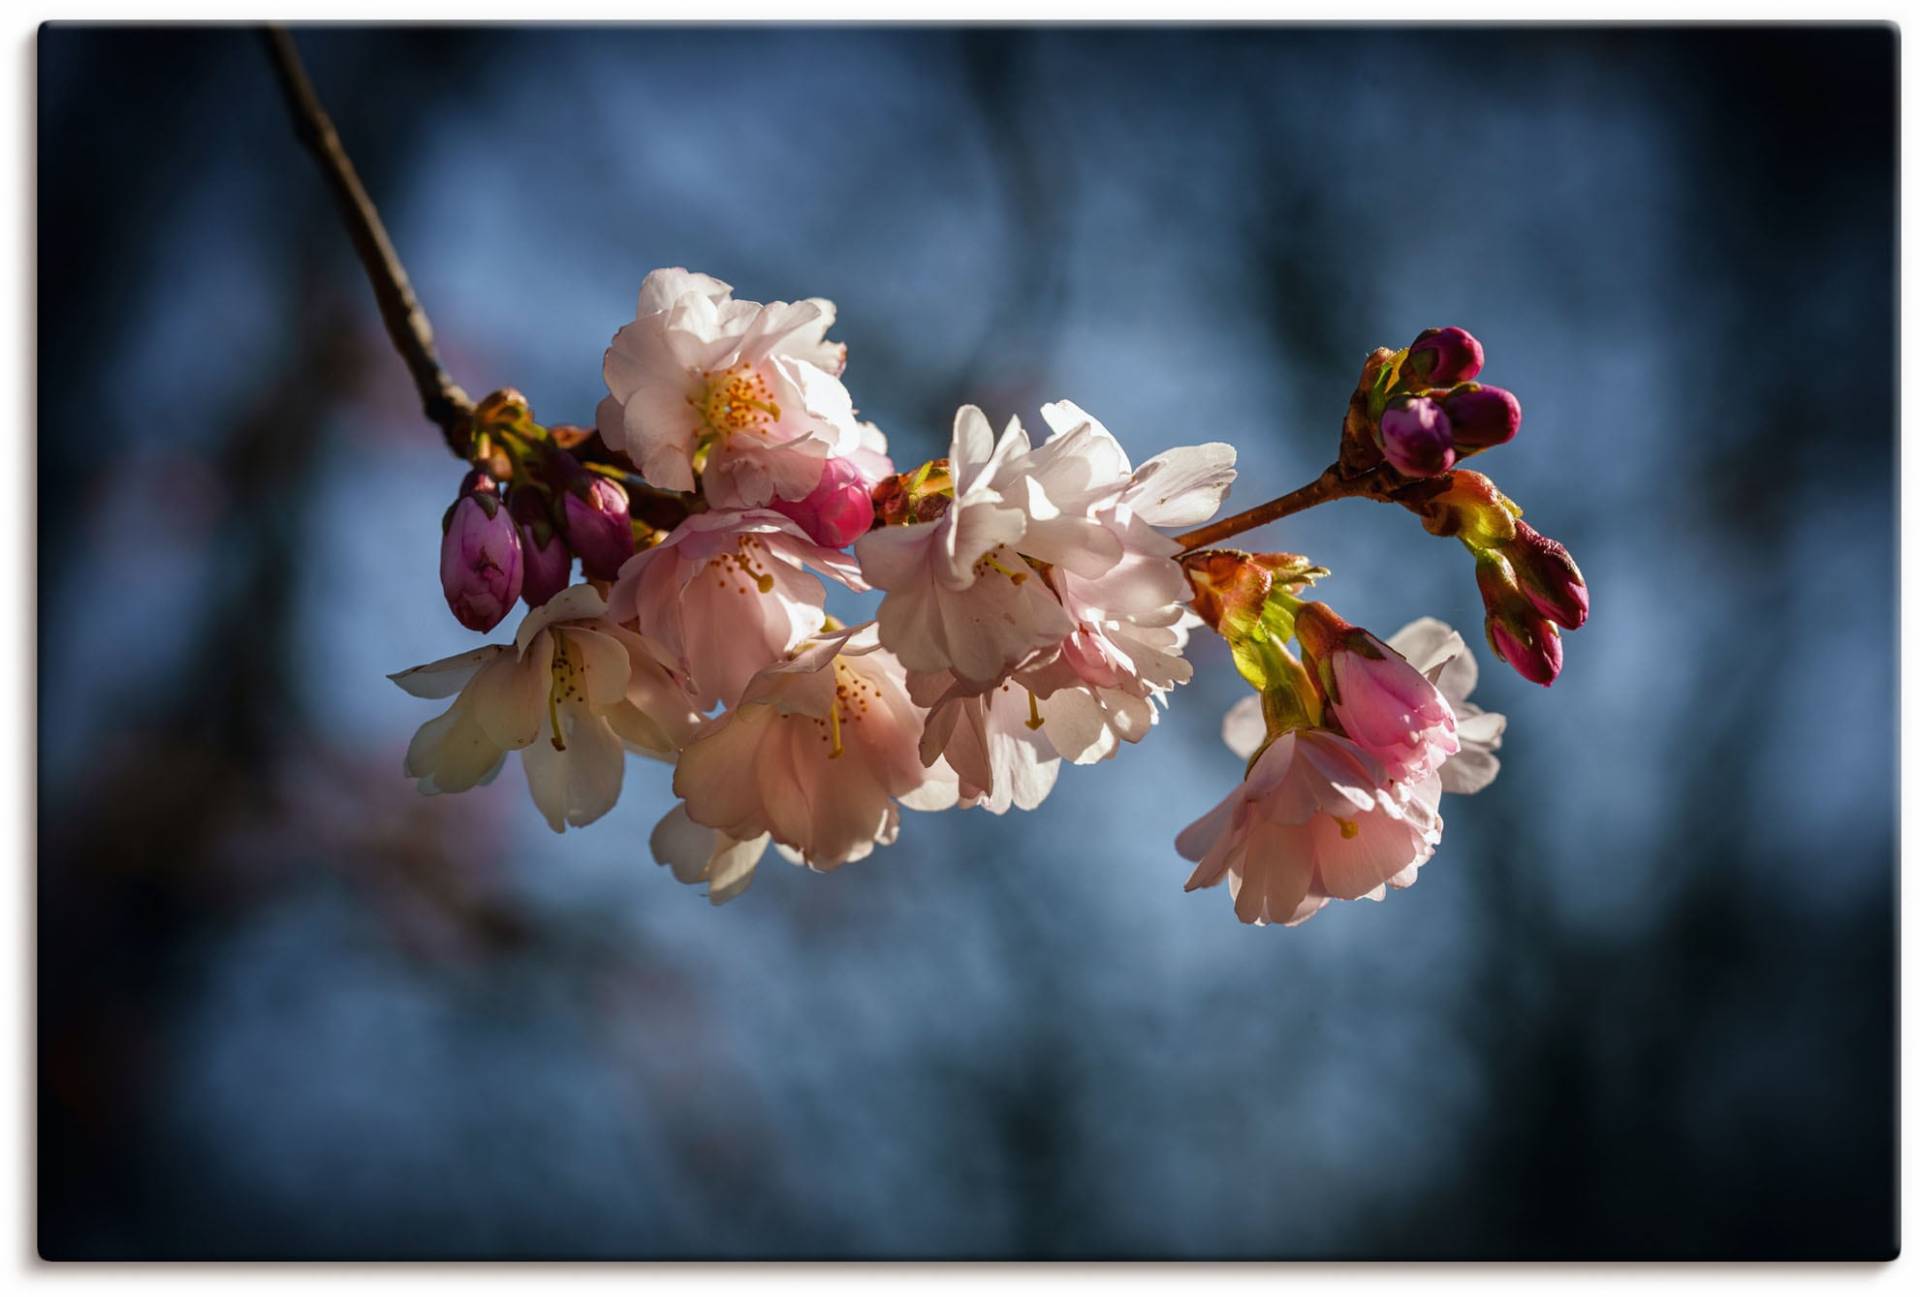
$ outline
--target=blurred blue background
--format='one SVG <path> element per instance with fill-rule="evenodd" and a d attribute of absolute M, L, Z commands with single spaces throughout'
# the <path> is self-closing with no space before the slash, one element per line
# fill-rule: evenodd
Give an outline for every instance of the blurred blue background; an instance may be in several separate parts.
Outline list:
<path fill-rule="evenodd" d="M 1362 357 L 1437 323 L 1470 327 L 1527 412 L 1519 441 L 1476 462 L 1581 561 L 1595 606 L 1551 692 L 1487 661 L 1477 701 L 1510 717 L 1504 774 L 1479 798 L 1448 800 L 1446 843 L 1412 890 L 1283 931 L 1240 928 L 1223 891 L 1185 895 L 1171 838 L 1238 778 L 1217 727 L 1241 688 L 1215 640 L 1149 742 L 1064 777 L 1036 814 L 909 816 L 900 844 L 828 878 L 768 858 L 747 897 L 717 911 L 650 862 L 645 835 L 670 802 L 666 768 L 633 761 L 619 809 L 560 840 L 537 817 L 517 767 L 465 798 L 420 799 L 398 769 L 411 730 L 434 713 L 383 676 L 477 643 L 446 614 L 435 577 L 439 517 L 461 474 L 419 412 L 316 169 L 293 140 L 258 40 L 243 30 L 47 28 L 40 35 L 39 1240 L 47 1257 L 1877 1257 L 1894 1250 L 1894 33 L 1890 28 L 1591 30 L 322 29 L 299 33 L 314 77 L 408 264 L 454 376 L 473 393 L 516 384 L 547 421 L 591 421 L 603 350 L 653 266 L 700 268 L 755 299 L 834 297 L 854 396 L 908 465 L 942 451 L 956 404 L 976 400 L 998 421 L 1067 395 L 1103 418 L 1136 455 L 1212 438 L 1241 448 L 1240 507 L 1306 481 L 1328 460 Z M 1325 597 L 1381 634 L 1430 613 L 1480 636 L 1469 560 L 1403 513 L 1352 500 L 1256 535 L 1331 566 Z"/>

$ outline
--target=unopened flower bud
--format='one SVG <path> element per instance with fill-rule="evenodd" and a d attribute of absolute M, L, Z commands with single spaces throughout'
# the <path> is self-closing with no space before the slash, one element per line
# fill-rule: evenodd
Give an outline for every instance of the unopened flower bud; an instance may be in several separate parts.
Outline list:
<path fill-rule="evenodd" d="M 1505 389 L 1468 382 L 1456 387 L 1443 398 L 1441 407 L 1451 424 L 1454 446 L 1462 453 L 1481 451 L 1510 441 L 1518 432 L 1522 417 L 1521 407 L 1516 397 Z"/>
<path fill-rule="evenodd" d="M 1588 590 L 1583 577 L 1565 546 L 1539 533 L 1522 520 L 1515 523 L 1515 536 L 1501 551 L 1511 564 L 1519 589 L 1539 613 L 1569 629 L 1578 629 L 1587 619 L 1589 608 Z"/>
<path fill-rule="evenodd" d="M 562 494 L 562 525 L 568 546 L 580 559 L 586 576 L 602 580 L 613 580 L 624 562 L 635 550 L 627 493 L 621 486 L 603 477 L 594 476 L 580 480 Z"/>
<path fill-rule="evenodd" d="M 476 471 L 468 475 L 459 497 L 445 519 L 440 562 L 440 574 L 445 598 L 457 621 L 477 633 L 489 631 L 502 620 L 522 591 L 523 561 L 519 535 L 490 478 Z"/>
<path fill-rule="evenodd" d="M 852 461 L 841 457 L 826 460 L 819 484 L 804 499 L 797 501 L 774 499 L 769 507 L 793 520 L 819 545 L 838 549 L 849 545 L 873 527 L 875 510 L 871 484 Z"/>
<path fill-rule="evenodd" d="M 1440 490 L 1419 505 L 1422 526 L 1431 534 L 1444 537 L 1457 536 L 1477 550 L 1496 546 L 1512 539 L 1519 514 L 1518 508 L 1502 494 L 1488 477 L 1475 471 L 1455 469 L 1447 475 Z"/>
<path fill-rule="evenodd" d="M 1484 351 L 1479 341 L 1464 329 L 1451 327 L 1426 329 L 1416 337 L 1400 369 L 1401 381 L 1409 387 L 1420 388 L 1450 386 L 1474 378 L 1484 365 Z"/>
<path fill-rule="evenodd" d="M 1485 626 L 1487 638 L 1496 655 L 1513 667 L 1524 679 L 1550 687 L 1563 667 L 1563 647 L 1557 628 L 1532 606 L 1520 588 L 1511 565 L 1500 554 L 1485 552 L 1478 559 L 1476 577 L 1488 615 Z"/>
<path fill-rule="evenodd" d="M 1347 737 L 1385 765 L 1393 779 L 1423 779 L 1459 749 L 1455 712 L 1435 686 L 1400 654 L 1366 630 L 1348 623 L 1324 603 L 1308 602 L 1297 610 L 1294 628 L 1307 660 L 1306 666 Z"/>
<path fill-rule="evenodd" d="M 532 488 L 518 487 L 509 494 L 509 509 L 519 533 L 524 561 L 522 596 L 529 607 L 539 607 L 571 583 L 572 554 L 554 524 L 551 512 L 542 493 Z"/>
<path fill-rule="evenodd" d="M 1433 477 L 1453 467 L 1456 457 L 1450 421 L 1438 403 L 1425 397 L 1401 397 L 1389 404 L 1379 420 L 1380 445 L 1388 463 L 1404 476 L 1415 478 Z"/>

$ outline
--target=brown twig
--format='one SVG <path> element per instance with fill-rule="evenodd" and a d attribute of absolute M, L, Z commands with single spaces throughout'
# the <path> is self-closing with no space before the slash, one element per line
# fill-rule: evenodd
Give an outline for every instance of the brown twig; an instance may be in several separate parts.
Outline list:
<path fill-rule="evenodd" d="M 440 428 L 450 450 L 463 458 L 466 454 L 468 420 L 474 404 L 443 368 L 434 346 L 432 328 L 376 210 L 314 90 L 289 32 L 278 25 L 265 28 L 264 37 L 298 137 L 317 160 L 332 190 L 373 289 L 389 337 L 411 373 L 428 418 Z"/>
<path fill-rule="evenodd" d="M 1378 468 L 1350 478 L 1342 475 L 1337 465 L 1332 465 L 1313 481 L 1282 496 L 1174 538 L 1186 554 L 1335 499 L 1365 496 L 1383 500 L 1392 498 L 1393 487 Z"/>

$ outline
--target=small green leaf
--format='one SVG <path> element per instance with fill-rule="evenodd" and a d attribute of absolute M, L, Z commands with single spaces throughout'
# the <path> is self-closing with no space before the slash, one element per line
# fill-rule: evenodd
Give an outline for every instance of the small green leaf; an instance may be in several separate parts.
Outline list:
<path fill-rule="evenodd" d="M 1402 364 L 1409 351 L 1404 348 L 1395 353 L 1380 369 L 1369 392 L 1368 407 L 1370 418 L 1377 421 L 1385 409 L 1389 394 L 1398 381 Z"/>

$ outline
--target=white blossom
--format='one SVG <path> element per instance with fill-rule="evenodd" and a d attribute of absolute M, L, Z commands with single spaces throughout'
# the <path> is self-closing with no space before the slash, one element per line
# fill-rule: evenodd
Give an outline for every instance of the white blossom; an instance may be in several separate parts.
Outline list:
<path fill-rule="evenodd" d="M 458 694 L 449 710 L 420 727 L 406 753 L 405 770 L 424 793 L 460 792 L 493 779 L 509 751 L 520 751 L 534 802 L 555 832 L 595 821 L 614 805 L 622 784 L 625 750 L 669 761 L 701 719 L 661 650 L 645 637 L 607 620 L 604 600 L 590 585 L 579 585 L 562 592 L 524 617 L 513 646 L 488 646 L 393 675 L 393 682 L 413 696 L 436 699 Z"/>
<path fill-rule="evenodd" d="M 605 355 L 604 374 L 610 394 L 598 408 L 598 428 L 608 444 L 625 450 L 652 484 L 669 490 L 692 491 L 696 460 L 704 451 L 703 490 L 710 503 L 719 508 L 760 508 L 776 498 L 801 501 L 815 488 L 828 457 L 854 455 L 867 442 L 839 376 L 845 365 L 845 348 L 825 340 L 836 310 L 825 298 L 763 304 L 733 299 L 729 284 L 677 268 L 652 271 L 641 286 L 636 320 L 617 333 Z"/>

